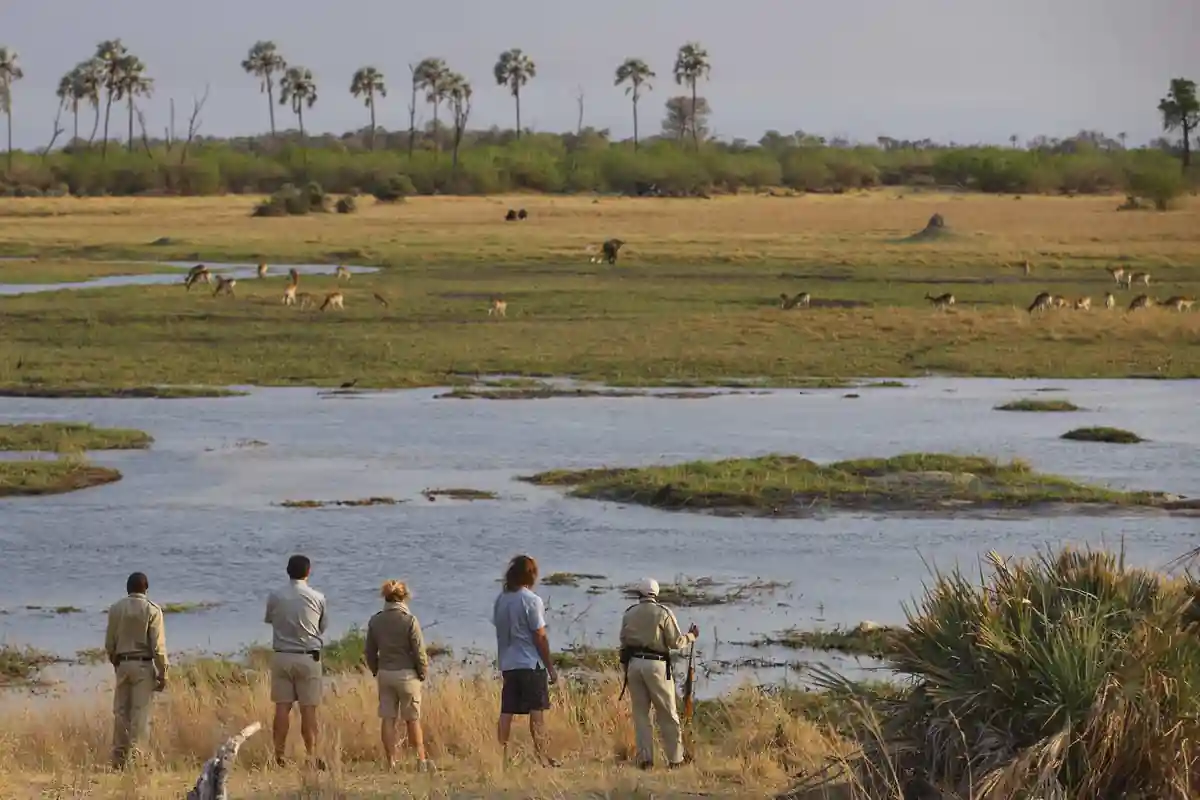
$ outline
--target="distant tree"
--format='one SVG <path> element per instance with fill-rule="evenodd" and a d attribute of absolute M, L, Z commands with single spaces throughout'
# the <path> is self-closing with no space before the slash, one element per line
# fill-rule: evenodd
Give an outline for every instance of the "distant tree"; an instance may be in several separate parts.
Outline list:
<path fill-rule="evenodd" d="M 673 70 L 675 78 L 677 84 L 689 86 L 692 102 L 689 109 L 694 112 L 700 110 L 697 98 L 697 84 L 699 80 L 708 76 L 711 70 L 708 53 L 698 42 L 688 42 L 679 49 Z M 694 146 L 698 149 L 699 135 L 697 120 L 693 118 L 691 122 L 691 128 Z"/>
<path fill-rule="evenodd" d="M 457 170 L 459 161 L 459 151 L 471 110 L 472 88 L 470 84 L 461 74 L 451 73 L 445 77 L 444 85 L 448 101 L 453 114 L 454 124 L 454 131 L 452 165 L 453 169 Z"/>
<path fill-rule="evenodd" d="M 1158 109 L 1162 115 L 1164 131 L 1182 130 L 1182 164 L 1185 171 L 1190 166 L 1191 136 L 1200 124 L 1200 102 L 1197 98 L 1195 81 L 1182 78 L 1171 79 L 1168 95 L 1159 102 Z"/>
<path fill-rule="evenodd" d="M 426 101 L 433 106 L 433 121 L 435 150 L 440 150 L 440 140 L 438 136 L 438 113 L 441 102 L 446 99 L 446 79 L 449 74 L 449 70 L 444 60 L 440 58 L 426 58 L 419 63 L 413 72 L 414 86 L 414 91 L 419 88 L 426 92 Z M 415 117 L 410 117 L 410 122 L 415 125 Z M 410 154 L 412 144 L 410 138 Z M 416 134 L 414 129 L 410 134 Z"/>
<path fill-rule="evenodd" d="M 73 71 L 78 82 L 74 88 L 81 101 L 85 100 L 92 108 L 94 115 L 93 127 L 88 141 L 89 145 L 93 143 L 99 128 L 100 114 L 100 94 L 104 84 L 104 78 L 105 66 L 103 62 L 94 57 L 78 64 Z"/>
<path fill-rule="evenodd" d="M 13 160 L 12 137 L 12 90 L 16 81 L 23 79 L 24 74 L 19 64 L 19 57 L 17 52 L 5 46 L 0 46 L 0 109 L 4 112 L 7 122 L 7 170 L 11 173 Z"/>
<path fill-rule="evenodd" d="M 1127 138 L 1128 134 L 1125 132 L 1120 132 L 1117 134 L 1117 138 L 1120 142 L 1122 149 L 1127 149 Z"/>
<path fill-rule="evenodd" d="M 536 64 L 518 48 L 514 48 L 502 53 L 494 67 L 494 75 L 497 85 L 508 87 L 514 97 L 516 110 L 516 137 L 520 139 L 521 133 L 520 102 L 520 91 L 532 78 L 536 77 Z"/>
<path fill-rule="evenodd" d="M 634 150 L 638 150 L 639 142 L 638 105 L 640 99 L 643 85 L 648 90 L 652 90 L 651 80 L 657 77 L 645 61 L 637 58 L 628 58 L 616 69 L 614 85 L 619 86 L 627 83 L 626 94 L 631 96 L 633 111 L 633 134 Z"/>
<path fill-rule="evenodd" d="M 374 151 L 377 127 L 376 122 L 376 96 L 386 97 L 387 93 L 383 74 L 373 66 L 361 68 L 355 72 L 351 84 L 350 91 L 354 97 L 363 97 L 370 112 L 371 133 L 370 138 L 370 148 Z"/>
<path fill-rule="evenodd" d="M 418 72 L 419 64 L 408 63 L 408 67 L 410 71 L 411 87 L 411 97 L 408 109 L 410 117 L 410 122 L 408 142 L 408 156 L 410 160 L 412 159 L 415 145 L 417 102 L 420 83 Z"/>
<path fill-rule="evenodd" d="M 707 135 L 707 124 L 710 112 L 706 98 L 700 97 L 694 99 L 683 95 L 670 98 L 665 102 L 665 114 L 662 124 L 662 135 L 682 142 L 690 130 L 700 137 Z"/>
<path fill-rule="evenodd" d="M 1017 134 L 1012 134 L 1009 138 L 1010 144 L 1014 149 L 1017 148 L 1019 138 Z"/>
<path fill-rule="evenodd" d="M 78 118 L 80 102 L 84 99 L 79 90 L 81 66 L 77 65 L 61 77 L 55 94 L 59 99 L 61 109 L 70 111 L 73 116 L 73 141 L 78 140 Z"/>
<path fill-rule="evenodd" d="M 287 68 L 286 60 L 278 53 L 276 44 L 271 41 L 258 41 L 250 49 L 247 56 L 241 64 L 244 71 L 260 79 L 260 91 L 267 93 L 271 132 L 273 138 L 277 136 L 274 108 L 274 76 L 285 72 Z"/>
<path fill-rule="evenodd" d="M 128 108 L 128 139 L 127 146 L 128 152 L 132 153 L 134 146 L 134 128 L 135 98 L 140 97 L 148 97 L 153 91 L 153 80 L 145 75 L 146 66 L 138 57 L 128 54 L 121 59 L 119 70 L 119 77 L 117 85 L 117 99 L 126 99 Z"/>
<path fill-rule="evenodd" d="M 118 95 L 122 78 L 122 71 L 128 52 L 120 39 L 102 41 L 97 47 L 95 59 L 100 65 L 100 84 L 105 92 L 104 137 L 102 144 L 102 160 L 106 160 L 112 102 Z"/>
<path fill-rule="evenodd" d="M 313 74 L 309 69 L 299 66 L 291 66 L 285 72 L 280 83 L 280 105 L 290 105 L 293 113 L 297 116 L 302 146 L 304 162 L 307 166 L 307 146 L 303 118 L 303 111 L 306 106 L 311 109 L 317 100 L 317 88 Z"/>

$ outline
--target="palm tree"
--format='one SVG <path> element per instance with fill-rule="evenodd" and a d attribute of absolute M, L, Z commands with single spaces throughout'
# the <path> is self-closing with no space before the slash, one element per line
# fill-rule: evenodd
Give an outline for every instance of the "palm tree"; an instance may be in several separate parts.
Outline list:
<path fill-rule="evenodd" d="M 438 112 L 440 104 L 446 97 L 446 89 L 445 85 L 446 77 L 450 74 L 444 60 L 440 58 L 424 58 L 413 71 L 414 91 L 423 88 L 426 92 L 426 101 L 433 105 L 433 121 L 435 150 L 440 150 L 440 140 L 438 136 Z M 412 144 L 412 135 L 416 132 L 410 130 L 410 155 Z M 410 117 L 410 126 L 413 121 Z"/>
<path fill-rule="evenodd" d="M 152 93 L 153 85 L 153 80 L 143 74 L 146 68 L 144 64 L 137 56 L 127 55 L 121 60 L 117 99 L 126 99 L 128 107 L 128 152 L 132 153 L 134 146 L 134 125 L 135 99 L 140 96 L 147 97 Z"/>
<path fill-rule="evenodd" d="M 102 144 L 102 160 L 106 159 L 109 134 L 109 126 L 112 102 L 117 95 L 121 81 L 121 71 L 128 52 L 120 39 L 102 41 L 97 47 L 96 54 L 94 58 L 99 64 L 99 78 L 106 95 L 104 121 L 104 140 Z"/>
<path fill-rule="evenodd" d="M 446 74 L 443 84 L 454 118 L 454 135 L 452 165 L 453 169 L 457 169 L 458 165 L 459 150 L 471 109 L 471 101 L 473 92 L 470 84 L 461 74 L 455 73 Z"/>
<path fill-rule="evenodd" d="M 290 104 L 292 111 L 297 115 L 302 144 L 304 162 L 307 166 L 307 150 L 303 119 L 303 110 L 305 106 L 312 109 L 317 99 L 317 89 L 313 74 L 309 69 L 298 66 L 292 66 L 287 69 L 280 83 L 280 104 Z"/>
<path fill-rule="evenodd" d="M 241 65 L 244 71 L 260 79 L 260 92 L 265 92 L 268 96 L 268 104 L 272 138 L 276 137 L 276 127 L 274 109 L 274 74 L 283 73 L 287 68 L 286 60 L 278 53 L 276 44 L 271 41 L 260 40 L 251 47 L 246 58 L 242 61 Z"/>
<path fill-rule="evenodd" d="M 376 95 L 386 97 L 387 93 L 383 74 L 373 66 L 359 68 L 353 75 L 350 91 L 354 97 L 365 97 L 365 104 L 370 111 L 371 125 L 370 146 L 373 151 L 375 147 L 376 125 L 376 108 L 375 101 Z"/>
<path fill-rule="evenodd" d="M 12 136 L 12 94 L 13 84 L 25 76 L 18 62 L 19 58 L 17 52 L 5 46 L 0 46 L 0 109 L 5 113 L 7 122 L 7 169 L 11 174 L 13 159 Z"/>
<path fill-rule="evenodd" d="M 616 69 L 614 85 L 619 86 L 624 83 L 629 83 L 625 93 L 631 96 L 633 109 L 634 137 L 634 150 L 638 150 L 638 105 L 643 85 L 650 91 L 653 87 L 649 84 L 650 80 L 656 78 L 656 73 L 651 70 L 644 60 L 635 58 L 628 58 Z"/>
<path fill-rule="evenodd" d="M 536 77 L 536 64 L 518 48 L 514 48 L 502 53 L 494 67 L 494 75 L 497 85 L 508 86 L 515 100 L 516 112 L 516 135 L 519 140 L 521 133 L 520 108 L 520 89 L 527 84 L 530 79 Z"/>
<path fill-rule="evenodd" d="M 73 115 L 73 133 L 72 142 L 78 140 L 78 115 L 80 102 L 83 98 L 79 93 L 81 66 L 77 65 L 61 77 L 55 94 L 59 99 L 61 109 L 70 111 Z"/>
<path fill-rule="evenodd" d="M 1192 134 L 1200 125 L 1200 102 L 1197 98 L 1195 81 L 1182 78 L 1171 79 L 1168 95 L 1160 101 L 1158 108 L 1163 118 L 1164 131 L 1182 130 L 1182 168 L 1186 171 L 1190 165 L 1190 141 Z"/>
<path fill-rule="evenodd" d="M 697 42 L 688 42 L 679 49 L 673 70 L 676 84 L 689 86 L 691 91 L 691 108 L 689 114 L 694 145 L 698 150 L 698 126 L 696 120 L 697 92 L 697 81 L 708 76 L 711 70 L 708 52 Z"/>
<path fill-rule="evenodd" d="M 1121 144 L 1122 150 L 1127 149 L 1127 140 L 1128 134 L 1125 132 L 1121 132 L 1116 135 Z"/>
<path fill-rule="evenodd" d="M 1011 146 L 1015 149 L 1017 145 L 1019 138 L 1017 134 L 1011 134 L 1009 139 Z"/>
<path fill-rule="evenodd" d="M 89 138 L 89 146 L 93 143 L 99 127 L 100 92 L 104 82 L 104 64 L 98 59 L 94 57 L 86 61 L 80 62 L 76 67 L 78 83 L 75 88 L 80 100 L 86 100 L 93 110 L 94 114 L 93 128 Z"/>

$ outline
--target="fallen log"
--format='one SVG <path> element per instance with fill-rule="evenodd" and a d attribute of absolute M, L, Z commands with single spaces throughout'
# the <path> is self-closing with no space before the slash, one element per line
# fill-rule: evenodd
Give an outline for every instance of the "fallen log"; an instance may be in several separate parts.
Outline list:
<path fill-rule="evenodd" d="M 214 757 L 205 762 L 200 775 L 195 785 L 187 794 L 187 800 L 228 800 L 227 779 L 240 748 L 245 741 L 262 728 L 261 722 L 254 722 L 241 730 L 238 734 L 228 739 L 217 751 Z"/>

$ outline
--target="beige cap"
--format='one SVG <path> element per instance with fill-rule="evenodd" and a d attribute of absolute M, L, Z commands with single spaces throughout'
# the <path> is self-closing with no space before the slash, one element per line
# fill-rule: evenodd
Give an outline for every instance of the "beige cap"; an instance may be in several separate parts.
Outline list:
<path fill-rule="evenodd" d="M 638 595 L 645 597 L 657 597 L 660 588 L 658 582 L 652 578 L 643 578 L 637 585 L 636 590 Z"/>

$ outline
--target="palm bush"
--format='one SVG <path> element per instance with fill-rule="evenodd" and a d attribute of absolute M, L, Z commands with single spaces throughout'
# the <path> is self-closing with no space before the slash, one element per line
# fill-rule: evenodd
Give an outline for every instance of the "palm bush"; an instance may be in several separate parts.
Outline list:
<path fill-rule="evenodd" d="M 1008 564 L 989 553 L 993 574 L 976 582 L 957 572 L 938 575 L 916 608 L 908 610 L 908 625 L 890 662 L 895 669 L 912 678 L 912 690 L 882 706 L 879 728 L 860 765 L 866 775 L 908 775 L 971 797 L 1064 798 L 1188 798 L 1200 788 L 1200 778 L 1194 777 L 1200 729 L 1200 647 L 1195 624 L 1198 592 L 1195 583 L 1125 566 L 1123 555 L 1068 550 Z"/>

